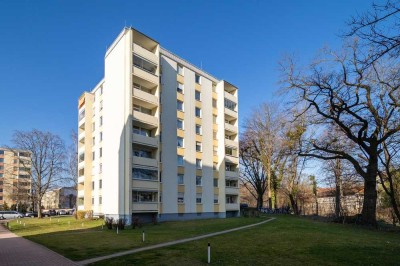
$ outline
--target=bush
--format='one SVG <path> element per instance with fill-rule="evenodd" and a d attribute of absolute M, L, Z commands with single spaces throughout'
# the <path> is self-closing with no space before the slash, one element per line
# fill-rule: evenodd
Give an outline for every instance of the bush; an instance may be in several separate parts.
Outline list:
<path fill-rule="evenodd" d="M 138 217 L 132 217 L 132 229 L 135 229 L 137 227 L 141 228 L 143 224 L 139 219 Z"/>
<path fill-rule="evenodd" d="M 76 219 L 81 220 L 85 218 L 86 212 L 87 211 L 76 211 Z"/>
<path fill-rule="evenodd" d="M 107 228 L 111 230 L 113 227 L 113 225 L 114 219 L 111 217 L 112 218 L 108 217 L 105 219 L 105 224 Z"/>
<path fill-rule="evenodd" d="M 87 211 L 86 211 L 85 215 L 85 219 L 92 220 L 93 220 L 93 211 L 91 210 Z"/>
<path fill-rule="evenodd" d="M 114 224 L 115 228 L 118 227 L 119 230 L 124 230 L 125 228 L 126 223 L 126 219 L 117 219 Z"/>

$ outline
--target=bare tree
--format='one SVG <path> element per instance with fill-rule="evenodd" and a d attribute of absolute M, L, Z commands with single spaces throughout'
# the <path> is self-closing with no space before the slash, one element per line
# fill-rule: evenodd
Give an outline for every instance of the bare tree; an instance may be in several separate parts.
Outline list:
<path fill-rule="evenodd" d="M 71 144 L 67 149 L 66 168 L 66 172 L 67 176 L 66 181 L 70 184 L 76 189 L 77 189 L 78 183 L 78 136 L 76 132 L 77 131 L 71 131 L 71 138 L 72 142 Z"/>
<path fill-rule="evenodd" d="M 357 172 L 364 180 L 364 197 L 361 223 L 376 225 L 376 214 L 377 192 L 376 188 L 379 163 L 378 159 L 382 151 L 382 144 L 391 137 L 399 137 L 400 125 L 400 99 L 399 95 L 400 79 L 400 69 L 395 61 L 375 61 L 367 68 L 359 58 L 360 51 L 358 45 L 354 43 L 339 54 L 330 52 L 325 53 L 324 59 L 310 65 L 304 72 L 298 70 L 290 59 L 284 70 L 287 88 L 294 92 L 295 103 L 305 105 L 303 112 L 309 114 L 314 118 L 310 123 L 314 128 L 318 126 L 318 132 L 326 132 L 327 128 L 332 124 L 338 127 L 342 135 L 357 147 L 357 152 L 345 150 L 338 144 L 340 138 L 327 138 L 320 134 L 309 136 L 308 148 L 302 150 L 299 154 L 303 156 L 309 156 L 325 160 L 340 159 L 349 161 Z"/>
<path fill-rule="evenodd" d="M 33 191 L 38 213 L 38 217 L 41 218 L 41 200 L 46 192 L 61 182 L 65 178 L 63 177 L 65 154 L 65 148 L 64 143 L 60 137 L 49 132 L 44 132 L 34 129 L 35 130 L 24 132 L 26 131 L 16 131 L 13 135 L 12 141 L 17 149 L 25 150 L 29 150 L 31 154 L 31 167 L 29 173 L 31 179 Z"/>

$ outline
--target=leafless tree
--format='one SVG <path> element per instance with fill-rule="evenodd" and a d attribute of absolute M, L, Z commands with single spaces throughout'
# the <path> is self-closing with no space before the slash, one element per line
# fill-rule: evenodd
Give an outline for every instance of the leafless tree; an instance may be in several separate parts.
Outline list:
<path fill-rule="evenodd" d="M 41 219 L 41 201 L 45 193 L 50 189 L 62 182 L 65 177 L 63 177 L 65 154 L 65 148 L 64 143 L 60 137 L 49 132 L 43 132 L 35 129 L 31 131 L 16 131 L 13 135 L 12 140 L 16 149 L 27 150 L 31 152 L 31 167 L 29 173 L 31 179 L 33 194 L 37 206 L 38 216 Z"/>
<path fill-rule="evenodd" d="M 359 57 L 363 54 L 356 42 L 355 43 L 345 47 L 341 53 L 335 53 L 327 51 L 322 59 L 312 64 L 304 70 L 299 70 L 290 58 L 284 68 L 286 88 L 293 92 L 294 104 L 304 106 L 303 112 L 314 118 L 310 121 L 310 126 L 318 128 L 317 133 L 309 136 L 309 141 L 306 149 L 301 150 L 299 154 L 325 160 L 331 160 L 340 159 L 349 161 L 359 175 L 363 177 L 364 183 L 364 197 L 361 223 L 376 225 L 377 181 L 379 162 L 379 157 L 383 150 L 381 145 L 390 138 L 399 137 L 400 125 L 400 99 L 399 95 L 400 77 L 400 68 L 394 60 L 373 61 L 368 68 Z M 330 125 L 335 125 L 346 139 L 354 144 L 357 148 L 356 152 L 347 150 L 339 145 L 340 138 L 327 138 L 320 133 L 327 130 Z"/>
<path fill-rule="evenodd" d="M 66 172 L 67 176 L 66 181 L 70 184 L 76 189 L 77 189 L 78 183 L 78 136 L 76 132 L 75 131 L 71 131 L 71 139 L 72 143 L 69 147 L 68 145 L 66 157 L 67 155 L 66 162 Z"/>

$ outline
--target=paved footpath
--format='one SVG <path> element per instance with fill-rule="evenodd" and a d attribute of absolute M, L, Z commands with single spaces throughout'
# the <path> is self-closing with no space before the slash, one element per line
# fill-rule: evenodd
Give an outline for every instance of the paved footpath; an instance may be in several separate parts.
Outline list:
<path fill-rule="evenodd" d="M 257 226 L 271 221 L 276 218 L 270 218 L 270 219 L 254 224 L 244 226 L 231 229 L 213 233 L 208 234 L 195 237 L 178 240 L 169 242 L 162 243 L 150 246 L 139 248 L 121 252 L 116 253 L 109 255 L 98 257 L 77 262 L 80 265 L 85 265 L 96 262 L 104 260 L 118 257 L 132 254 L 140 252 L 159 248 L 166 247 L 183 243 L 202 239 L 210 237 L 228 233 Z"/>
<path fill-rule="evenodd" d="M 18 265 L 41 266 L 66 266 L 79 265 L 74 262 L 51 250 L 43 246 L 18 236 L 13 233 L 9 231 L 0 223 L 0 266 Z"/>

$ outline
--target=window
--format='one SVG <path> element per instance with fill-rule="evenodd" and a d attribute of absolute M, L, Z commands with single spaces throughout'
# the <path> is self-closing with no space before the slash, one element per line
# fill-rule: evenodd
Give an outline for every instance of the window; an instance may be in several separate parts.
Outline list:
<path fill-rule="evenodd" d="M 102 142 L 103 138 L 103 132 L 100 132 L 99 135 L 99 141 Z"/>
<path fill-rule="evenodd" d="M 104 94 L 103 93 L 103 87 L 101 87 L 100 90 L 100 95 Z"/>
<path fill-rule="evenodd" d="M 181 137 L 177 137 L 177 147 L 179 148 L 183 148 L 184 146 L 184 139 Z"/>
<path fill-rule="evenodd" d="M 93 150 L 92 155 L 92 160 L 95 160 L 95 152 Z"/>
<path fill-rule="evenodd" d="M 4 158 L 0 158 L 0 163 L 3 163 L 4 162 Z"/>
<path fill-rule="evenodd" d="M 217 100 L 216 99 L 212 99 L 212 107 L 217 108 Z"/>
<path fill-rule="evenodd" d="M 92 131 L 95 131 L 95 122 L 93 122 L 92 125 Z"/>
<path fill-rule="evenodd" d="M 152 115 L 152 110 L 138 105 L 133 105 L 133 110 L 136 111 L 140 112 L 145 114 Z"/>
<path fill-rule="evenodd" d="M 150 73 L 154 75 L 156 74 L 157 66 L 154 64 L 142 58 L 135 55 L 133 57 L 133 62 L 134 66 L 142 69 L 145 71 Z"/>
<path fill-rule="evenodd" d="M 100 148 L 99 151 L 99 157 L 102 157 L 102 148 Z"/>
<path fill-rule="evenodd" d="M 133 126 L 133 132 L 134 134 L 138 134 L 144 136 L 150 137 L 151 135 L 151 130 L 150 130 L 143 128 L 135 126 Z"/>
<path fill-rule="evenodd" d="M 227 164 L 225 165 L 225 169 L 226 171 L 230 171 L 234 172 L 236 170 L 235 167 L 236 169 L 235 165 Z"/>
<path fill-rule="evenodd" d="M 197 107 L 195 107 L 195 116 L 201 118 L 201 109 Z"/>
<path fill-rule="evenodd" d="M 145 191 L 133 191 L 132 194 L 132 198 L 133 202 L 157 202 L 158 196 L 157 197 L 157 192 Z"/>
<path fill-rule="evenodd" d="M 184 164 L 184 157 L 179 155 L 177 157 L 177 165 L 179 166 L 183 166 Z"/>
<path fill-rule="evenodd" d="M 196 150 L 197 152 L 201 152 L 202 150 L 202 143 L 197 141 L 196 142 Z"/>
<path fill-rule="evenodd" d="M 79 121 L 83 119 L 85 116 L 85 109 L 83 109 L 79 114 L 78 119 Z M 4 154 L 4 151 L 0 151 L 0 154 Z"/>
<path fill-rule="evenodd" d="M 102 198 L 103 197 L 99 196 L 99 205 L 102 205 Z"/>
<path fill-rule="evenodd" d="M 84 168 L 82 168 L 78 170 L 78 175 L 80 176 L 84 176 Z"/>
<path fill-rule="evenodd" d="M 180 119 L 177 119 L 177 128 L 180 129 L 184 130 L 184 121 Z"/>
<path fill-rule="evenodd" d="M 184 92 L 184 85 L 178 82 L 177 88 L 177 92 L 183 94 Z"/>
<path fill-rule="evenodd" d="M 202 202 L 202 193 L 196 193 L 196 202 L 197 204 L 201 204 Z"/>
<path fill-rule="evenodd" d="M 195 100 L 200 101 L 201 101 L 201 92 L 196 90 L 195 93 Z"/>
<path fill-rule="evenodd" d="M 219 203 L 218 194 L 214 194 L 214 204 L 218 204 Z"/>
<path fill-rule="evenodd" d="M 218 187 L 218 180 L 219 179 L 215 178 L 213 180 L 213 185 L 214 187 Z"/>
<path fill-rule="evenodd" d="M 213 163 L 213 170 L 217 170 L 218 166 L 217 163 Z"/>
<path fill-rule="evenodd" d="M 177 201 L 179 203 L 184 203 L 184 193 L 182 192 L 178 192 Z"/>
<path fill-rule="evenodd" d="M 236 107 L 236 103 L 233 102 L 225 98 L 224 101 L 225 108 L 229 109 L 233 111 L 235 111 Z"/>
<path fill-rule="evenodd" d="M 134 149 L 133 152 L 133 156 L 145 158 L 152 158 L 152 152 L 147 150 L 140 150 Z"/>
<path fill-rule="evenodd" d="M 96 189 L 95 188 L 95 183 L 96 182 L 92 181 L 92 190 Z"/>
<path fill-rule="evenodd" d="M 183 66 L 179 65 L 178 64 L 177 70 L 178 74 L 183 76 L 184 74 L 184 70 Z"/>
<path fill-rule="evenodd" d="M 216 141 L 217 137 L 217 132 L 215 131 L 213 131 L 213 139 L 215 139 Z"/>
<path fill-rule="evenodd" d="M 213 155 L 216 156 L 218 155 L 218 147 L 217 146 L 213 146 Z"/>
<path fill-rule="evenodd" d="M 156 170 L 143 169 L 137 168 L 133 168 L 132 171 L 132 178 L 135 179 L 148 180 L 157 181 L 158 177 L 158 171 Z"/>
<path fill-rule="evenodd" d="M 2 173 L 0 173 L 0 178 L 4 177 L 4 174 Z"/>
<path fill-rule="evenodd" d="M 80 163 L 84 161 L 84 153 L 80 153 L 82 154 L 79 154 L 78 158 L 78 162 Z"/>
<path fill-rule="evenodd" d="M 183 113 L 184 109 L 184 103 L 183 102 L 178 100 L 177 103 L 177 109 L 178 111 L 182 111 Z"/>
<path fill-rule="evenodd" d="M 182 174 L 178 174 L 177 177 L 177 183 L 180 185 L 184 184 L 184 175 Z"/>
<path fill-rule="evenodd" d="M 103 124 L 103 117 L 101 115 L 100 120 L 100 126 L 104 125 Z"/>
<path fill-rule="evenodd" d="M 92 145 L 95 145 L 95 137 L 92 137 Z"/>
<path fill-rule="evenodd" d="M 99 173 L 102 173 L 102 163 L 100 163 L 99 166 Z"/>
<path fill-rule="evenodd" d="M 100 112 L 103 108 L 103 101 L 100 101 Z"/>
<path fill-rule="evenodd" d="M 195 74 L 195 81 L 196 83 L 201 84 L 201 76 L 197 74 Z"/>
<path fill-rule="evenodd" d="M 202 176 L 196 176 L 196 186 L 202 186 Z"/>
<path fill-rule="evenodd" d="M 202 167 L 202 160 L 200 159 L 196 159 L 196 167 L 197 169 L 201 169 Z"/>
<path fill-rule="evenodd" d="M 196 134 L 201 135 L 202 135 L 202 130 L 201 125 L 197 124 L 195 126 L 195 130 Z"/>
<path fill-rule="evenodd" d="M 3 190 L 4 189 L 0 188 L 0 192 L 3 192 Z"/>

